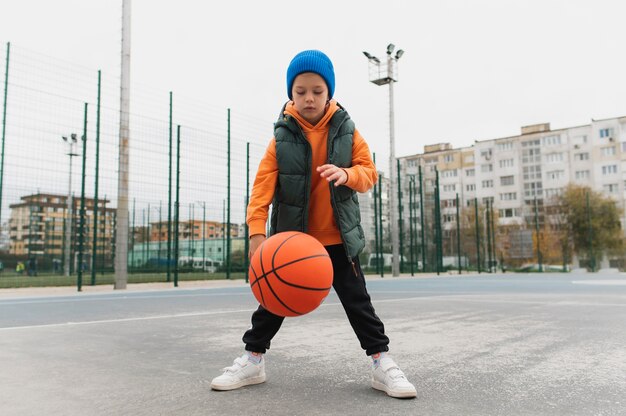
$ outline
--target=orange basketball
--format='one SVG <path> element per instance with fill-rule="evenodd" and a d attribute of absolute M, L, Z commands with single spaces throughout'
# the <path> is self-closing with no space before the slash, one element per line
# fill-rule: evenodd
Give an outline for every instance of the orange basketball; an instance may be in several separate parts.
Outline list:
<path fill-rule="evenodd" d="M 326 250 L 322 244 L 312 236 L 299 232 L 283 232 L 274 235 L 264 241 L 251 258 L 249 273 L 249 280 L 253 294 L 263 307 L 274 314 L 286 317 L 303 315 L 317 308 L 327 296 L 332 286 L 333 278 L 333 270 L 332 263 Z"/>

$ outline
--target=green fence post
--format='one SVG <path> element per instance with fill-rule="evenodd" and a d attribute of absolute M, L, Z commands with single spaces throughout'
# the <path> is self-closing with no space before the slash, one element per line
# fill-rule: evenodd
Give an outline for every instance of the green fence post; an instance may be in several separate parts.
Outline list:
<path fill-rule="evenodd" d="M 227 119 L 228 126 L 227 139 L 227 234 L 226 261 L 227 265 L 226 276 L 227 280 L 231 278 L 231 116 L 230 118 L 231 111 L 229 107 L 227 110 L 228 121 Z"/>
<path fill-rule="evenodd" d="M 130 267 L 131 272 L 135 264 L 135 258 L 134 260 L 135 252 L 135 198 L 133 198 L 132 218 L 132 222 L 130 235 L 131 243 L 131 269 Z"/>
<path fill-rule="evenodd" d="M 593 251 L 593 229 L 591 219 L 590 198 L 589 193 L 589 189 L 586 192 L 586 208 L 588 231 L 588 251 L 589 263 L 591 270 L 591 272 L 595 272 L 595 255 Z"/>
<path fill-rule="evenodd" d="M 97 108 L 96 121 L 96 145 L 95 168 L 95 182 L 94 191 L 93 214 L 93 226 L 92 224 L 93 232 L 92 248 L 91 267 L 91 285 L 94 286 L 96 282 L 96 265 L 98 251 L 97 247 L 98 213 L 98 208 L 99 202 L 98 198 L 99 182 L 99 162 L 100 140 L 100 120 L 101 98 L 101 71 L 98 70 Z"/>
<path fill-rule="evenodd" d="M 461 248 L 460 225 L 460 217 L 459 196 L 457 192 L 456 194 L 456 217 L 457 239 L 457 249 L 458 269 L 458 273 L 461 274 L 462 273 L 461 258 Z"/>
<path fill-rule="evenodd" d="M 77 282 L 77 286 L 78 292 L 82 290 L 83 253 L 84 249 L 84 235 L 85 213 L 85 197 L 86 161 L 87 139 L 87 125 L 88 103 L 84 103 L 84 122 L 82 139 L 83 143 L 82 166 L 81 193 L 80 218 L 79 239 L 78 265 Z"/>
<path fill-rule="evenodd" d="M 414 219 L 414 194 L 413 190 L 415 182 L 414 176 L 411 176 L 409 180 L 409 243 L 410 249 L 409 253 L 410 265 L 410 270 L 411 276 L 414 276 L 414 235 L 413 231 Z"/>
<path fill-rule="evenodd" d="M 398 203 L 398 223 L 399 237 L 400 273 L 402 273 L 404 264 L 403 257 L 403 224 L 402 193 L 401 183 L 400 166 L 400 160 L 396 158 L 397 166 L 397 181 Z"/>
<path fill-rule="evenodd" d="M 2 139 L 0 161 L 0 229 L 2 223 L 1 219 L 2 215 L 3 189 L 3 180 L 4 164 L 5 146 L 6 124 L 7 94 L 8 94 L 8 76 L 9 72 L 10 50 L 10 42 L 7 42 L 6 62 L 5 69 L 4 95 L 3 102 L 3 110 L 2 133 Z"/>
<path fill-rule="evenodd" d="M 174 257 L 175 262 L 174 269 L 174 287 L 178 287 L 179 257 L 179 217 L 180 205 L 179 201 L 180 179 L 180 125 L 177 125 L 177 134 L 176 157 L 176 173 L 175 196 L 175 218 L 174 225 L 175 229 L 174 244 L 175 242 Z"/>
<path fill-rule="evenodd" d="M 478 215 L 478 202 L 477 198 L 474 198 L 475 216 L 475 226 L 476 242 L 477 264 L 478 273 L 480 274 L 481 272 L 480 245 L 479 222 Z"/>
<path fill-rule="evenodd" d="M 380 257 L 377 258 L 377 262 L 381 263 L 380 268 L 380 277 L 385 277 L 385 260 L 383 238 L 383 190 L 382 171 L 380 175 L 380 179 L 378 182 L 378 224 L 379 228 L 378 233 L 379 241 L 378 239 L 380 253 Z"/>
<path fill-rule="evenodd" d="M 205 247 L 206 239 L 206 201 L 202 201 L 203 203 L 203 216 L 202 237 L 202 250 L 203 252 L 202 269 L 204 275 L 206 264 L 206 245 Z"/>
<path fill-rule="evenodd" d="M 420 194 L 420 209 L 421 241 L 422 268 L 422 272 L 426 272 L 426 248 L 424 214 L 424 200 L 422 168 L 421 165 L 418 167 L 420 186 L 419 190 Z"/>
<path fill-rule="evenodd" d="M 492 256 L 491 237 L 491 233 L 490 226 L 491 228 L 490 213 L 490 203 L 488 199 L 486 203 L 485 218 L 486 223 L 487 243 L 487 252 L 488 266 L 487 270 L 490 274 L 492 271 Z"/>
<path fill-rule="evenodd" d="M 491 211 L 490 215 L 491 223 L 491 233 L 492 231 L 491 241 L 493 253 L 494 268 L 494 272 L 497 272 L 497 266 L 494 264 L 497 263 L 497 252 L 496 247 L 495 232 L 494 217 L 493 202 L 491 205 Z"/>
<path fill-rule="evenodd" d="M 374 210 L 374 221 L 375 241 L 375 245 L 374 250 L 376 262 L 376 274 L 380 273 L 380 270 L 378 254 L 379 243 L 378 226 L 378 187 L 376 182 L 373 188 Z M 374 165 L 376 162 L 376 155 L 377 154 L 373 153 L 373 157 Z M 380 181 L 380 176 L 377 180 Z"/>
<path fill-rule="evenodd" d="M 158 242 L 157 270 L 160 272 L 161 270 L 162 245 L 162 202 L 160 199 L 159 204 L 159 211 Z"/>
<path fill-rule="evenodd" d="M 249 181 L 249 166 L 250 146 L 250 142 L 246 142 L 246 192 L 244 212 L 245 230 L 245 240 L 244 244 L 245 244 L 243 256 L 244 258 L 244 262 L 245 282 L 248 283 L 249 281 L 249 260 L 248 256 L 249 248 L 249 228 L 246 220 L 247 214 L 247 208 L 249 201 L 249 190 L 250 186 Z"/>
<path fill-rule="evenodd" d="M 539 272 L 543 271 L 542 261 L 542 257 L 540 245 L 540 235 L 539 231 L 538 214 L 538 207 L 536 195 L 535 194 L 534 203 L 535 226 L 535 227 L 537 243 L 537 258 L 538 262 Z"/>
<path fill-rule="evenodd" d="M 173 145 L 172 130 L 172 93 L 170 90 L 169 95 L 169 155 L 168 178 L 168 214 L 167 237 L 167 259 L 166 270 L 167 274 L 166 281 L 171 282 L 171 251 L 172 217 L 171 213 L 172 205 L 172 149 Z"/>
<path fill-rule="evenodd" d="M 442 243 L 441 215 L 440 192 L 439 172 L 437 168 L 435 171 L 436 175 L 435 200 L 435 213 L 436 219 L 435 223 L 436 231 L 436 267 L 438 276 L 443 270 L 442 263 L 443 252 Z"/>

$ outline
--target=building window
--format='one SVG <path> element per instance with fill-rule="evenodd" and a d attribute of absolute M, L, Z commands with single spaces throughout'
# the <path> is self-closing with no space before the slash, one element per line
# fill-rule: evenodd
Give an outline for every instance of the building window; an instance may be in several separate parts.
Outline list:
<path fill-rule="evenodd" d="M 482 188 L 492 188 L 493 186 L 493 180 L 483 180 L 482 183 Z"/>
<path fill-rule="evenodd" d="M 589 153 L 585 153 L 587 152 L 583 153 L 578 153 L 574 154 L 574 160 L 577 161 L 584 161 L 589 160 Z"/>
<path fill-rule="evenodd" d="M 609 175 L 616 174 L 617 172 L 617 165 L 605 165 L 607 166 L 602 166 L 602 174 L 605 175 Z"/>
<path fill-rule="evenodd" d="M 455 192 L 456 188 L 455 184 L 450 184 L 452 185 L 443 185 L 443 191 L 446 192 Z"/>
<path fill-rule="evenodd" d="M 613 129 L 611 128 L 604 128 L 599 130 L 599 137 L 602 138 L 608 138 L 613 136 Z"/>
<path fill-rule="evenodd" d="M 475 191 L 475 184 L 468 184 L 470 185 L 466 185 L 466 191 Z"/>
<path fill-rule="evenodd" d="M 515 200 L 517 199 L 517 195 L 516 192 L 511 192 L 507 193 L 501 193 L 500 196 L 500 200 L 503 201 L 508 201 Z"/>
<path fill-rule="evenodd" d="M 452 208 L 456 207 L 456 199 L 449 199 L 441 201 L 444 208 Z"/>
<path fill-rule="evenodd" d="M 435 157 L 430 157 L 424 158 L 424 160 L 426 164 L 436 164 L 438 161 L 438 157 L 434 156 Z"/>
<path fill-rule="evenodd" d="M 451 169 L 447 170 L 443 170 L 441 173 L 443 178 L 457 177 L 457 169 Z"/>
<path fill-rule="evenodd" d="M 524 183 L 524 196 L 528 198 L 528 197 L 541 196 L 542 194 L 542 183 L 540 182 L 532 182 L 528 183 Z"/>
<path fill-rule="evenodd" d="M 467 155 L 469 156 L 465 156 L 464 161 L 466 163 L 473 163 L 474 161 L 474 156 L 472 155 Z"/>
<path fill-rule="evenodd" d="M 587 142 L 587 136 L 585 135 L 581 135 L 573 137 L 572 142 L 572 144 L 576 145 L 580 145 L 588 143 Z"/>
<path fill-rule="evenodd" d="M 467 169 L 466 171 L 466 175 L 467 177 L 471 177 L 475 176 L 475 169 Z"/>
<path fill-rule="evenodd" d="M 534 166 L 525 166 L 523 169 L 523 179 L 526 181 L 530 180 L 541 179 L 541 166 L 536 165 Z"/>
<path fill-rule="evenodd" d="M 496 149 L 499 151 L 504 151 L 513 150 L 513 142 L 504 142 L 500 143 L 497 143 L 496 145 Z"/>
<path fill-rule="evenodd" d="M 616 151 L 615 146 L 609 146 L 607 147 L 603 147 L 602 150 L 602 155 L 605 156 L 612 156 L 616 154 Z"/>
<path fill-rule="evenodd" d="M 555 197 L 559 196 L 563 194 L 563 188 L 548 188 L 544 190 L 544 196 L 547 198 Z"/>
<path fill-rule="evenodd" d="M 504 176 L 500 177 L 500 182 L 501 186 L 515 185 L 514 184 L 514 176 L 512 175 L 508 176 Z"/>
<path fill-rule="evenodd" d="M 534 139 L 536 140 L 529 140 L 522 142 L 522 147 L 528 147 L 539 146 L 540 144 L 540 140 L 538 139 Z"/>
<path fill-rule="evenodd" d="M 613 193 L 617 193 L 618 191 L 618 184 L 605 184 L 603 187 L 604 192 L 612 194 Z"/>
<path fill-rule="evenodd" d="M 492 153 L 491 149 L 486 150 L 482 151 L 481 152 L 481 157 L 487 160 L 489 160 L 491 157 Z"/>
<path fill-rule="evenodd" d="M 542 139 L 542 144 L 545 146 L 559 145 L 561 144 L 560 135 L 550 135 L 552 136 L 547 136 Z"/>
<path fill-rule="evenodd" d="M 493 165 L 491 164 L 485 164 L 481 165 L 481 172 L 485 173 L 494 171 L 493 170 Z"/>
<path fill-rule="evenodd" d="M 499 164 L 500 168 L 514 167 L 514 159 L 510 158 L 512 159 L 504 159 L 499 161 Z"/>
<path fill-rule="evenodd" d="M 452 215 L 446 214 L 448 215 L 443 215 L 443 222 L 446 223 L 454 222 L 454 216 Z"/>
<path fill-rule="evenodd" d="M 494 202 L 494 197 L 484 197 L 486 198 L 482 198 L 482 203 L 485 204 L 490 203 L 488 204 L 493 204 Z"/>
<path fill-rule="evenodd" d="M 454 161 L 454 154 L 448 154 L 444 156 L 444 162 L 446 163 L 450 163 Z"/>
<path fill-rule="evenodd" d="M 576 171 L 575 174 L 575 179 L 578 180 L 585 180 L 590 179 L 590 171 L 588 170 L 583 170 L 581 171 Z"/>
<path fill-rule="evenodd" d="M 558 163 L 563 161 L 563 154 L 561 153 L 552 153 L 546 155 L 546 162 L 549 163 Z"/>
<path fill-rule="evenodd" d="M 556 180 L 563 179 L 564 175 L 564 170 L 553 170 L 555 171 L 550 171 L 546 172 L 546 178 L 549 180 Z"/>
<path fill-rule="evenodd" d="M 499 210 L 499 216 L 502 218 L 506 218 L 517 217 L 517 209 L 513 208 L 508 208 L 510 209 L 503 209 Z"/>
<path fill-rule="evenodd" d="M 539 163 L 541 162 L 540 148 L 532 148 L 528 149 L 524 149 L 522 152 L 522 161 L 524 164 Z"/>

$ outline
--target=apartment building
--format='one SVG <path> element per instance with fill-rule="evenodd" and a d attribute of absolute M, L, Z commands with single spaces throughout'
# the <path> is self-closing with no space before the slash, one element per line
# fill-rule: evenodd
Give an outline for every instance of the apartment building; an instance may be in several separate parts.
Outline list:
<path fill-rule="evenodd" d="M 71 253 L 77 253 L 80 217 L 80 198 L 73 198 L 71 219 L 67 212 L 67 195 L 37 193 L 21 197 L 21 202 L 10 205 L 11 212 L 9 222 L 9 253 L 18 256 L 42 256 L 61 259 L 66 249 L 65 243 L 66 222 L 69 218 L 72 222 Z M 114 248 L 113 234 L 116 217 L 116 209 L 107 206 L 111 201 L 104 199 L 98 199 L 98 224 L 97 245 L 98 253 L 110 259 Z M 94 198 L 85 198 L 85 205 L 84 248 L 85 253 L 92 253 L 95 202 Z"/>
<path fill-rule="evenodd" d="M 522 224 L 525 217 L 532 215 L 536 199 L 539 207 L 549 203 L 552 198 L 559 196 L 570 183 L 588 186 L 613 198 L 622 210 L 622 227 L 626 222 L 626 117 L 592 120 L 590 124 L 552 130 L 549 123 L 521 127 L 521 135 L 477 141 L 470 147 L 454 149 L 447 143 L 425 146 L 424 153 L 399 158 L 401 165 L 401 177 L 417 177 L 421 166 L 424 181 L 425 207 L 432 205 L 435 176 L 439 172 L 442 222 L 444 230 L 455 226 L 456 194 L 463 206 L 470 206 L 475 197 L 480 204 L 491 203 L 497 212 L 499 225 Z M 408 180 L 402 183 L 403 194 L 408 195 Z M 406 197 L 403 201 L 403 209 L 409 210 Z"/>

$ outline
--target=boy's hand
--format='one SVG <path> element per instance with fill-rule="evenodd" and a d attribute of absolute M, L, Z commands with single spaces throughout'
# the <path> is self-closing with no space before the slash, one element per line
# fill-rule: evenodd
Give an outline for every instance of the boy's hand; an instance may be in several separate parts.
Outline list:
<path fill-rule="evenodd" d="M 250 237 L 249 258 L 251 258 L 258 248 L 266 239 L 265 235 L 261 234 L 256 234 Z"/>
<path fill-rule="evenodd" d="M 334 181 L 334 186 L 337 187 L 344 184 L 348 181 L 348 176 L 347 172 L 343 169 L 331 164 L 327 164 L 317 167 L 317 172 L 319 172 L 321 177 L 326 179 L 329 182 Z"/>

